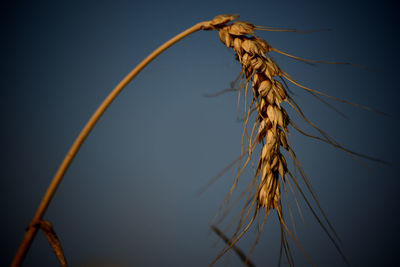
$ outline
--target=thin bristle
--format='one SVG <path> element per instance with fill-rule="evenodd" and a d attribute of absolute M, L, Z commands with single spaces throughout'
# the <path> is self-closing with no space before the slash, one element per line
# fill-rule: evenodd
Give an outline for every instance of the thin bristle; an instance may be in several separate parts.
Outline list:
<path fill-rule="evenodd" d="M 310 33 L 318 32 L 331 31 L 331 29 L 326 28 L 310 30 L 299 30 L 291 28 L 274 27 L 264 26 L 256 26 L 255 28 L 256 30 L 265 31 L 285 32 L 292 32 L 305 34 Z"/>

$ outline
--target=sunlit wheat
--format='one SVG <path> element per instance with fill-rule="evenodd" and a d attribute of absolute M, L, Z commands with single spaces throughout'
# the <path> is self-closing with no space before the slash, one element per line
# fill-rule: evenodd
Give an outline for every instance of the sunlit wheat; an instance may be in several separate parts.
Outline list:
<path fill-rule="evenodd" d="M 276 31 L 299 32 L 293 29 L 288 29 L 257 26 L 247 22 L 237 21 L 238 15 L 219 15 L 212 20 L 201 22 L 180 33 L 159 47 L 141 62 L 118 84 L 101 104 L 89 120 L 76 139 L 69 150 L 50 184 L 31 222 L 28 226 L 24 237 L 14 257 L 11 266 L 15 267 L 20 266 L 29 248 L 39 229 L 44 232 L 62 266 L 67 266 L 60 242 L 50 222 L 43 219 L 46 210 L 72 160 L 96 123 L 111 103 L 127 84 L 148 64 L 157 56 L 169 47 L 183 38 L 199 30 L 207 30 L 218 31 L 219 38 L 228 47 L 234 50 L 236 58 L 241 65 L 241 70 L 238 80 L 239 99 L 243 98 L 245 104 L 250 103 L 244 110 L 244 126 L 242 136 L 242 152 L 239 158 L 239 170 L 222 206 L 222 219 L 232 206 L 231 198 L 240 177 L 244 170 L 251 162 L 255 167 L 255 174 L 249 182 L 249 187 L 240 195 L 245 197 L 244 206 L 239 215 L 239 220 L 235 231 L 228 240 L 223 233 L 214 229 L 227 245 L 217 256 L 211 265 L 224 255 L 229 249 L 234 248 L 245 262 L 249 260 L 269 214 L 273 211 L 277 212 L 281 228 L 281 256 L 283 251 L 290 266 L 294 264 L 288 241 L 290 237 L 303 252 L 312 264 L 312 259 L 304 250 L 289 227 L 282 213 L 282 195 L 287 199 L 288 191 L 292 192 L 297 203 L 296 192 L 297 190 L 323 229 L 334 244 L 341 255 L 346 260 L 338 244 L 338 237 L 319 204 L 316 196 L 288 140 L 288 127 L 290 126 L 307 136 L 323 141 L 343 150 L 353 157 L 373 158 L 348 150 L 341 145 L 308 119 L 294 100 L 289 94 L 285 80 L 297 85 L 322 101 L 318 95 L 329 97 L 341 102 L 348 103 L 371 110 L 372 109 L 346 101 L 306 87 L 291 78 L 287 73 L 280 69 L 269 56 L 269 52 L 276 52 L 307 63 L 349 64 L 349 63 L 317 61 L 300 58 L 281 51 L 271 46 L 265 41 L 255 35 L 255 31 Z M 235 246 L 237 242 L 259 218 L 263 218 L 257 237 L 252 248 L 245 258 Z M 300 129 L 289 117 L 284 108 L 284 104 L 297 112 L 303 119 L 320 133 L 321 137 L 309 134 Z M 305 185 L 304 190 L 293 174 L 288 168 L 281 148 L 287 151 Z M 260 147 L 260 155 L 255 164 L 252 159 L 256 147 Z M 255 121 L 250 123 L 251 114 L 255 114 Z M 306 196 L 311 194 L 311 200 Z"/>
<path fill-rule="evenodd" d="M 256 218 L 262 218 L 257 237 L 252 248 L 247 257 L 252 253 L 268 216 L 272 210 L 276 210 L 281 227 L 281 248 L 290 266 L 295 264 L 289 247 L 288 236 L 293 240 L 310 262 L 314 264 L 312 260 L 295 236 L 283 216 L 282 207 L 282 193 L 287 195 L 290 190 L 298 202 L 293 191 L 297 190 L 311 211 L 342 257 L 347 262 L 345 255 L 338 244 L 339 238 L 320 205 L 310 182 L 302 168 L 288 140 L 288 127 L 291 126 L 302 134 L 323 141 L 343 150 L 353 157 L 357 156 L 379 161 L 379 160 L 346 149 L 306 117 L 299 106 L 289 94 L 285 80 L 305 90 L 325 103 L 318 95 L 320 95 L 370 110 L 376 110 L 328 95 L 317 90 L 311 89 L 300 84 L 293 79 L 284 71 L 279 68 L 269 55 L 270 52 L 276 52 L 307 63 L 323 63 L 352 65 L 363 68 L 363 66 L 342 62 L 332 62 L 304 59 L 281 51 L 271 46 L 264 40 L 255 35 L 255 31 L 276 31 L 301 32 L 294 29 L 289 29 L 257 26 L 243 21 L 233 21 L 239 17 L 235 15 L 220 15 L 213 19 L 207 29 L 218 31 L 219 38 L 226 47 L 233 49 L 236 59 L 241 65 L 241 70 L 238 82 L 239 99 L 244 97 L 244 124 L 242 136 L 242 152 L 239 162 L 239 170 L 232 186 L 222 206 L 225 210 L 222 214 L 222 219 L 230 209 L 230 200 L 239 178 L 244 170 L 252 161 L 252 156 L 255 149 L 260 146 L 259 157 L 255 164 L 255 175 L 249 182 L 248 186 L 239 199 L 245 195 L 244 206 L 239 216 L 239 222 L 231 238 L 230 242 L 211 264 L 213 264 L 242 237 L 255 222 Z M 310 135 L 299 128 L 288 116 L 283 104 L 293 109 L 303 119 L 320 133 L 322 137 Z M 305 189 L 301 188 L 300 184 L 287 166 L 287 161 L 280 149 L 286 150 L 305 185 Z M 254 122 L 250 123 L 251 113 L 256 113 Z M 311 195 L 312 201 L 307 198 L 307 194 Z M 291 218 L 292 211 L 288 206 Z M 313 201 L 317 208 L 311 205 Z"/>

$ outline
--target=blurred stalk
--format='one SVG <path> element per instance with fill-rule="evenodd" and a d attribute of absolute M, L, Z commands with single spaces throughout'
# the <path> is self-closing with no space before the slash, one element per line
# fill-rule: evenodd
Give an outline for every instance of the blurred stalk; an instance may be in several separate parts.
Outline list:
<path fill-rule="evenodd" d="M 251 267 L 255 267 L 255 266 L 246 255 L 246 254 L 235 245 L 233 245 L 232 248 L 240 258 L 246 266 Z M 230 239 L 224 235 L 222 231 L 217 228 L 216 226 L 212 225 L 209 227 L 229 246 L 232 244 Z"/>

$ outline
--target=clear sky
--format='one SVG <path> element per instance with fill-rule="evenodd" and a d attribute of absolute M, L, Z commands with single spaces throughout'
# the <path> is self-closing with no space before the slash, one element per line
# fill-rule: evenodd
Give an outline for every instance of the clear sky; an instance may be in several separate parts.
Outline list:
<path fill-rule="evenodd" d="M 273 46 L 298 56 L 321 60 L 344 61 L 360 64 L 376 69 L 371 71 L 340 65 L 310 66 L 276 54 L 271 54 L 281 68 L 306 85 L 329 94 L 381 110 L 393 116 L 387 117 L 350 106 L 329 101 L 347 115 L 347 120 L 295 86 L 289 86 L 307 115 L 347 148 L 392 162 L 391 166 L 363 160 L 368 170 L 343 152 L 300 135 L 290 128 L 290 140 L 317 193 L 321 204 L 341 237 L 344 252 L 353 266 L 396 266 L 399 248 L 398 189 L 400 185 L 398 161 L 399 110 L 397 101 L 399 97 L 399 6 L 393 1 L 175 1 L 0 1 L 0 25 L 1 151 L 0 207 L 1 211 L 0 265 L 7 267 L 40 200 L 69 147 L 92 113 L 111 90 L 140 60 L 169 38 L 200 21 L 208 20 L 219 14 L 240 13 L 241 19 L 259 25 L 308 29 L 329 28 L 333 31 L 306 34 L 261 32 L 257 34 Z M 55 227 L 71 266 L 157 266 L 207 266 L 223 246 L 208 228 L 235 177 L 235 167 L 199 197 L 196 193 L 216 174 L 239 155 L 242 124 L 236 120 L 237 93 L 228 93 L 211 99 L 203 96 L 228 88 L 240 70 L 232 52 L 220 42 L 215 32 L 197 32 L 168 50 L 148 66 L 120 95 L 101 119 L 73 162 L 45 216 Z M 296 229 L 300 241 L 319 266 L 344 266 L 342 259 L 307 209 L 303 204 L 305 223 L 295 210 Z M 278 260 L 280 236 L 276 216 L 271 216 L 253 256 L 255 266 L 275 266 Z M 25 266 L 57 266 L 57 260 L 40 232 L 27 255 Z M 219 262 L 217 266 L 242 266 L 236 255 L 230 254 Z M 257 234 L 254 228 L 238 246 L 247 252 Z M 300 267 L 309 264 L 293 243 L 296 261 Z M 244 186 L 251 178 L 252 172 L 250 168 L 240 179 Z M 306 128 L 293 113 L 293 119 Z"/>

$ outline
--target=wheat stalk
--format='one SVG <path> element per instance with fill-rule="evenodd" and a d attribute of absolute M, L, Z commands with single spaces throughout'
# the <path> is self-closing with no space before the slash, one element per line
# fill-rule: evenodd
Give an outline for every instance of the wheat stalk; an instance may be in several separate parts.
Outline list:
<path fill-rule="evenodd" d="M 136 75 L 157 56 L 171 46 L 183 38 L 199 30 L 204 26 L 209 24 L 209 20 L 205 22 L 201 22 L 193 26 L 174 37 L 155 50 L 134 68 L 130 73 L 126 75 L 101 104 L 84 127 L 74 142 L 64 159 L 52 180 L 31 222 L 28 226 L 22 240 L 12 261 L 11 266 L 14 267 L 20 266 L 32 242 L 35 237 L 41 223 L 44 214 L 62 179 L 69 166 L 82 144 L 104 112 L 115 98 Z"/>

